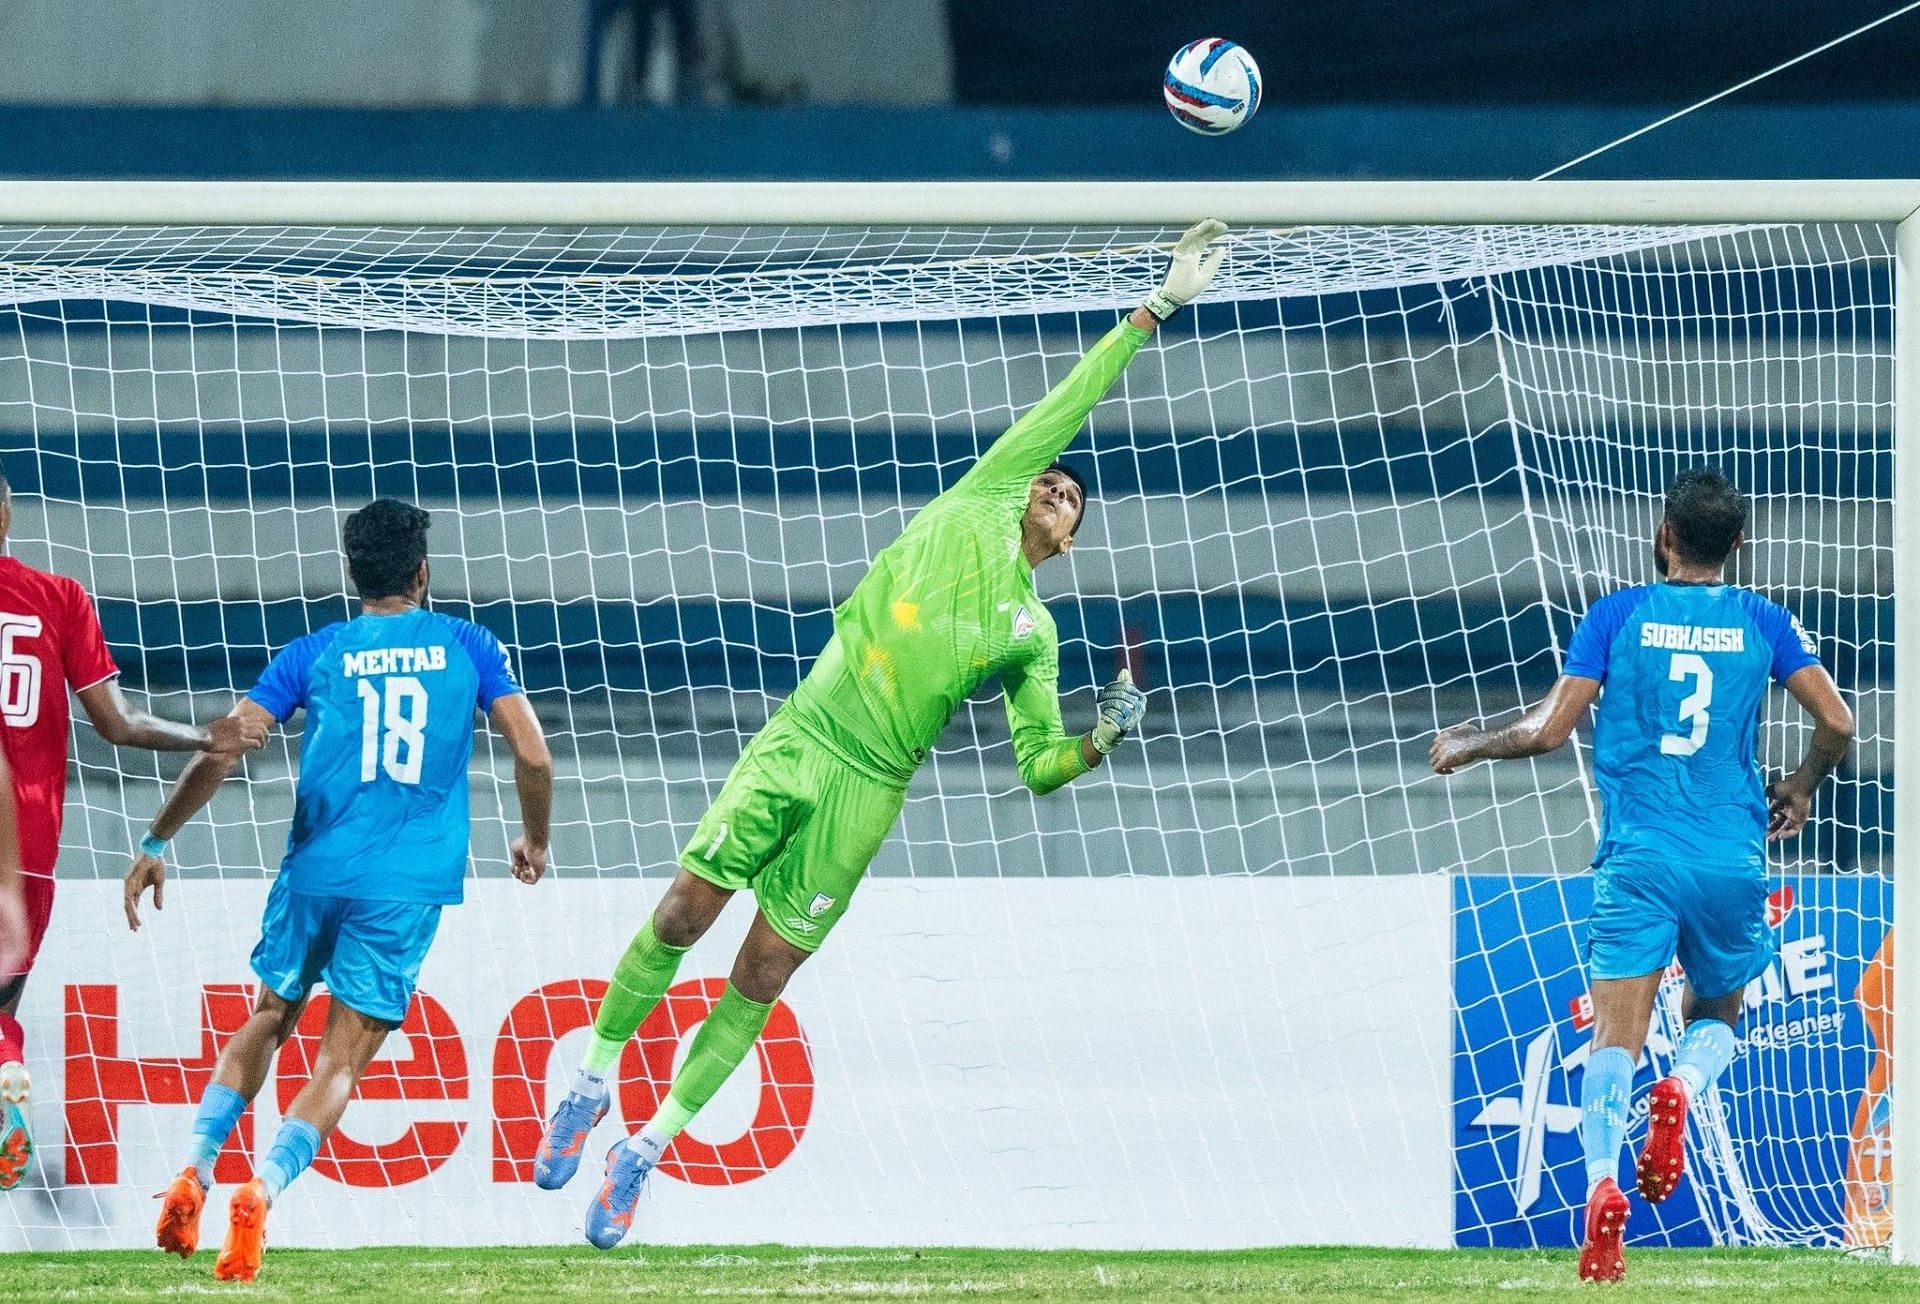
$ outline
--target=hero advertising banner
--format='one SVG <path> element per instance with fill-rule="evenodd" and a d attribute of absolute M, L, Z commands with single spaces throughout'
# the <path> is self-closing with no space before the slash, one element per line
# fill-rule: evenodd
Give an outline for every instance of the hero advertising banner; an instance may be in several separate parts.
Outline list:
<path fill-rule="evenodd" d="M 826 948 L 797 973 L 754 1053 L 670 1150 L 644 1196 L 630 1243 L 1180 1247 L 1348 1243 L 1445 1246 L 1448 1224 L 1447 882 L 1436 875 L 1372 879 L 1178 878 L 869 880 Z M 535 888 L 497 879 L 469 882 L 466 903 L 447 910 L 405 1024 L 389 1038 L 328 1146 L 273 1208 L 270 1245 L 576 1243 L 608 1146 L 651 1115 L 692 1032 L 713 1005 L 751 912 L 740 901 L 685 958 L 671 993 L 623 1055 L 612 1114 L 593 1134 L 578 1178 L 557 1194 L 531 1185 L 531 1159 L 551 1104 L 570 1081 L 607 976 L 665 880 L 570 877 L 565 867 Z M 23 1008 L 38 1149 L 33 1172 L 0 1203 L 0 1248 L 151 1247 L 156 1193 L 180 1168 L 197 1098 L 221 1047 L 246 1018 L 256 983 L 248 966 L 268 882 L 183 878 L 137 936 L 125 931 L 118 882 L 65 881 Z M 219 1162 L 205 1227 L 215 1240 L 226 1199 L 270 1141 L 282 1110 L 307 1078 L 324 1013 L 318 998 Z"/>

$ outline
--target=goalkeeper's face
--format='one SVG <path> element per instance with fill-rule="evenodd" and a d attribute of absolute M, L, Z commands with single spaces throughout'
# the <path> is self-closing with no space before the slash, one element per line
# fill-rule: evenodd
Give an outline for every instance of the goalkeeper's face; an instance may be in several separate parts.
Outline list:
<path fill-rule="evenodd" d="M 1029 558 L 1036 562 L 1068 551 L 1085 510 L 1081 488 L 1067 475 L 1055 469 L 1037 476 L 1030 486 L 1029 504 L 1022 521 L 1023 542 Z"/>

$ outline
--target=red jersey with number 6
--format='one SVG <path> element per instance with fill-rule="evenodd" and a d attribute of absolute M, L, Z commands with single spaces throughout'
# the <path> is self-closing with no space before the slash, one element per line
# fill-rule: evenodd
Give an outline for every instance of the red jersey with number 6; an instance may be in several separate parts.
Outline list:
<path fill-rule="evenodd" d="M 78 581 L 30 568 L 12 557 L 0 557 L 0 735 L 13 776 L 22 867 L 28 875 L 52 876 L 58 849 L 64 809 L 70 739 L 69 693 L 90 687 L 118 675 L 92 602 Z"/>

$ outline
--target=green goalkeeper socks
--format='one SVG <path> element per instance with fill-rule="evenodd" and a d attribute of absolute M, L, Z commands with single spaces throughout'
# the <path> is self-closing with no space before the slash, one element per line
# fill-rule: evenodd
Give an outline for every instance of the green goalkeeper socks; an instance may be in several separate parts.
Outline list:
<path fill-rule="evenodd" d="M 711 1098 L 747 1055 L 768 1021 L 772 1005 L 749 1001 L 730 983 L 697 1032 L 686 1057 L 654 1119 L 639 1133 L 639 1145 L 651 1160 L 655 1158 Z"/>
<path fill-rule="evenodd" d="M 650 916 L 620 959 L 594 1021 L 593 1034 L 583 1064 L 586 1073 L 602 1078 L 614 1065 L 625 1045 L 666 993 L 688 948 L 669 945 L 657 939 Z"/>

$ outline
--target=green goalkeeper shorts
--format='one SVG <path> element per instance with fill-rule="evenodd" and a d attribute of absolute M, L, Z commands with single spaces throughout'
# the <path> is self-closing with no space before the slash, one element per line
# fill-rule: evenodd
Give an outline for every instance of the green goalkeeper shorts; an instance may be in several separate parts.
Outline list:
<path fill-rule="evenodd" d="M 815 952 L 848 907 L 852 894 L 902 811 L 906 790 L 871 778 L 846 763 L 806 732 L 783 706 L 745 748 L 679 859 L 682 867 L 715 886 L 734 892 L 751 886 L 761 913 L 776 933 L 799 949 Z"/>

